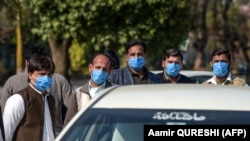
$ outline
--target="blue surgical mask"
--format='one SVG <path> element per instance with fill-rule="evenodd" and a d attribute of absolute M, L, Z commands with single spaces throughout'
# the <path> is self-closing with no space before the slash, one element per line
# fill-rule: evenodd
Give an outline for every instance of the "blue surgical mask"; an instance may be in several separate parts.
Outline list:
<path fill-rule="evenodd" d="M 94 82 L 95 83 L 99 85 L 105 82 L 107 78 L 108 74 L 107 72 L 100 70 L 93 70 L 92 69 L 91 78 Z"/>
<path fill-rule="evenodd" d="M 218 62 L 214 63 L 212 68 L 213 70 L 213 74 L 218 77 L 222 77 L 226 76 L 229 72 L 229 67 L 228 63 L 224 62 Z"/>
<path fill-rule="evenodd" d="M 35 88 L 39 90 L 40 91 L 45 91 L 51 88 L 52 86 L 53 81 L 52 78 L 46 75 L 38 77 L 36 79 L 35 85 L 34 83 Z"/>
<path fill-rule="evenodd" d="M 131 68 L 135 70 L 139 70 L 142 69 L 145 64 L 145 59 L 142 57 L 133 57 L 128 60 L 128 64 Z"/>
<path fill-rule="evenodd" d="M 176 77 L 178 74 L 179 76 L 179 74 L 181 70 L 181 66 L 179 64 L 175 63 L 171 63 L 167 64 L 167 65 L 165 69 L 165 73 L 169 76 L 172 77 Z"/>

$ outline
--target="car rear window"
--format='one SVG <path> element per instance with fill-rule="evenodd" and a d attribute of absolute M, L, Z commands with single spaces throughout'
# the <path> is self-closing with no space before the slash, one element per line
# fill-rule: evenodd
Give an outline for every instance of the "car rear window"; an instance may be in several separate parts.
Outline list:
<path fill-rule="evenodd" d="M 90 109 L 78 119 L 65 135 L 63 140 L 72 140 L 70 141 L 79 140 L 94 140 L 94 138 L 98 140 L 108 141 L 119 140 L 121 136 L 128 138 L 127 140 L 133 139 L 134 140 L 143 140 L 143 126 L 146 125 L 250 125 L 250 111 L 224 111 L 202 110 L 170 110 L 156 109 L 152 110 L 144 109 Z"/>

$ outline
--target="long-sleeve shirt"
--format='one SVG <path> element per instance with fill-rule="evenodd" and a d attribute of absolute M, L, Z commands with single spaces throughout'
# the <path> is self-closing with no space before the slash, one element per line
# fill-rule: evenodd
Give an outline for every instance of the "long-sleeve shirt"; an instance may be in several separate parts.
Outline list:
<path fill-rule="evenodd" d="M 21 95 L 19 94 L 15 94 L 12 96 L 7 100 L 3 115 L 4 126 L 5 132 L 6 141 L 12 141 L 12 139 L 17 127 L 22 119 L 25 113 L 25 104 L 23 99 Z M 54 140 L 54 136 L 53 131 L 51 118 L 48 104 L 47 97 L 49 95 L 45 95 L 44 100 L 44 120 L 43 137 L 43 141 L 52 141 Z M 42 94 L 41 92 L 37 90 L 30 84 L 29 85 L 40 94 Z"/>
<path fill-rule="evenodd" d="M 69 103 L 68 100 L 70 96 L 73 91 L 73 88 L 67 80 L 67 79 L 60 74 L 54 73 L 52 77 L 53 77 L 53 84 L 50 90 L 49 91 L 54 98 L 55 98 L 56 118 L 56 135 L 59 134 L 59 133 L 63 127 L 63 121 L 65 117 L 67 108 Z M 28 86 L 28 80 L 27 82 L 28 76 L 27 68 L 25 68 L 24 72 L 16 74 L 10 77 L 5 83 L 2 91 L 1 98 L 1 104 L 2 112 L 4 112 L 4 110 L 5 104 L 8 98 L 14 94 Z"/>

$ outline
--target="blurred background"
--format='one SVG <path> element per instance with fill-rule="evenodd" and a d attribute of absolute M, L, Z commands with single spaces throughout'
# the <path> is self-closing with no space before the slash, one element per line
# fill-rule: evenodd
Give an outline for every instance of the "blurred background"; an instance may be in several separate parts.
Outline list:
<path fill-rule="evenodd" d="M 233 55 L 233 62 L 232 73 L 243 78 L 250 84 L 250 0 L 105 0 L 0 0 L 0 85 L 4 84 L 8 77 L 23 70 L 24 64 L 23 53 L 26 47 L 33 46 L 44 46 L 56 64 L 56 72 L 65 76 L 68 80 L 73 81 L 78 79 L 82 80 L 89 77 L 88 68 L 88 64 L 92 54 L 96 51 L 101 51 L 108 48 L 114 50 L 120 58 L 121 67 L 126 66 L 124 57 L 125 53 L 125 43 L 133 39 L 143 39 L 147 44 L 147 67 L 151 70 L 160 70 L 162 55 L 165 50 L 171 48 L 178 48 L 183 52 L 184 58 L 184 69 L 189 70 L 211 70 L 209 64 L 210 54 L 213 49 L 217 47 L 226 47 L 232 51 Z"/>

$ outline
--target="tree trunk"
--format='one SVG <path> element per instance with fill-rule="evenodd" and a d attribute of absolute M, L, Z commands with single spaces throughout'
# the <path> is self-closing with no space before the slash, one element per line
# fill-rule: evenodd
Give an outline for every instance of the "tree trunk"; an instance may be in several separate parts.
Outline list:
<path fill-rule="evenodd" d="M 241 47 L 243 54 L 244 57 L 246 62 L 247 62 L 247 71 L 245 79 L 248 84 L 250 85 L 250 58 L 248 54 L 248 50 L 249 48 L 245 46 L 241 46 Z"/>
<path fill-rule="evenodd" d="M 222 39 L 222 45 L 224 45 L 224 47 L 228 47 L 230 44 L 231 37 L 228 24 L 228 18 L 227 13 L 230 7 L 231 2 L 232 1 L 229 0 L 225 1 L 225 2 L 222 12 L 222 28 L 223 32 Z"/>
<path fill-rule="evenodd" d="M 69 75 L 68 70 L 70 67 L 70 63 L 68 50 L 71 44 L 72 40 L 70 39 L 63 39 L 59 40 L 49 39 L 49 43 L 51 51 L 52 58 L 55 64 L 55 72 L 60 74 L 64 76 L 67 80 L 70 80 L 70 76 Z"/>
<path fill-rule="evenodd" d="M 21 16 L 21 11 L 20 8 L 17 12 L 16 17 L 16 23 L 17 21 L 16 28 L 16 44 L 17 42 L 16 47 L 16 73 L 18 73 L 22 71 L 23 71 L 23 55 L 22 51 L 23 49 L 22 40 L 21 19 L 22 19 Z"/>
<path fill-rule="evenodd" d="M 197 39 L 195 44 L 194 45 L 194 46 L 197 51 L 197 52 L 193 68 L 195 70 L 199 70 L 204 69 L 204 66 L 202 66 L 203 59 L 202 58 L 204 57 L 204 53 L 205 47 L 207 43 L 207 39 L 208 37 L 207 33 L 206 16 L 207 8 L 208 4 L 208 0 L 203 0 L 201 3 L 202 8 L 201 17 L 201 28 L 200 26 L 201 31 L 199 31 L 198 35 L 198 39 Z"/>
<path fill-rule="evenodd" d="M 219 30 L 217 18 L 218 14 L 217 6 L 218 4 L 218 0 L 214 0 L 212 10 L 213 23 L 212 26 L 212 33 L 210 37 L 211 39 L 212 37 L 212 44 L 214 45 L 212 45 L 215 49 L 217 46 L 217 42 L 216 44 L 217 40 L 217 37 L 220 35 L 216 32 Z"/>
<path fill-rule="evenodd" d="M 202 58 L 202 53 L 199 51 L 197 51 L 197 52 L 194 64 L 193 70 L 201 70 Z"/>

